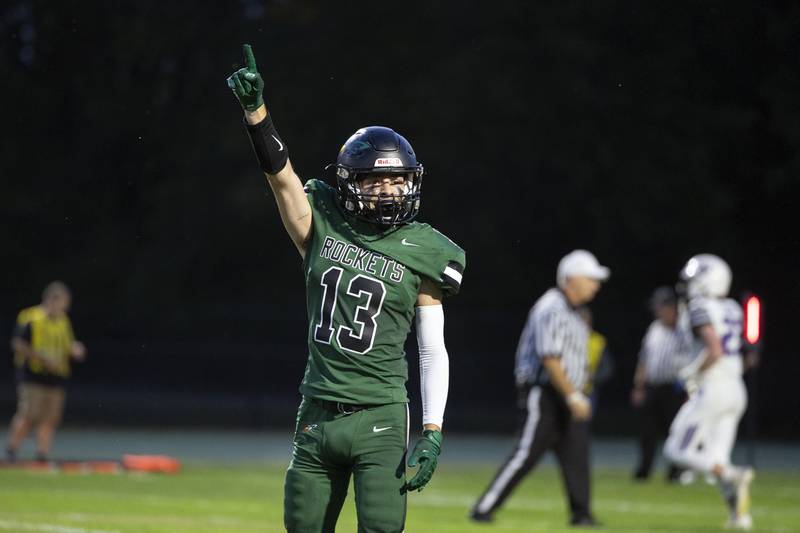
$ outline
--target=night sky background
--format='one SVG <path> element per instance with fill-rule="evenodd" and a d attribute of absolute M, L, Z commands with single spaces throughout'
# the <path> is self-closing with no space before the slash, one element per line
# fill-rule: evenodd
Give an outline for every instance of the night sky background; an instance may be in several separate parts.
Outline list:
<path fill-rule="evenodd" d="M 645 300 L 656 285 L 675 283 L 679 269 L 693 253 L 714 252 L 731 263 L 734 297 L 749 289 L 762 296 L 765 308 L 763 364 L 756 375 L 759 434 L 771 438 L 798 437 L 798 332 L 800 252 L 796 216 L 800 198 L 800 7 L 794 2 L 440 2 L 333 2 L 244 0 L 231 2 L 45 2 L 10 0 L 0 6 L 0 128 L 0 337 L 9 338 L 18 310 L 36 303 L 46 282 L 61 278 L 74 289 L 73 324 L 89 349 L 89 361 L 75 369 L 66 415 L 66 423 L 164 426 L 291 427 L 306 356 L 304 290 L 300 259 L 286 235 L 242 127 L 241 111 L 224 79 L 242 64 L 241 43 L 251 43 L 266 83 L 265 98 L 301 177 L 318 177 L 350 134 L 363 125 L 389 125 L 410 139 L 426 169 L 421 216 L 468 251 L 462 293 L 444 303 L 452 375 L 447 430 L 505 431 L 514 427 L 513 354 L 529 307 L 554 281 L 557 260 L 575 247 L 590 249 L 614 272 L 593 306 L 597 329 L 607 336 L 618 369 L 602 391 L 595 431 L 609 436 L 634 432 L 628 397 L 639 342 L 650 319 Z M 10 352 L 0 365 L 0 419 L 10 419 L 15 401 Z M 421 418 L 414 334 L 408 343 L 412 408 Z"/>

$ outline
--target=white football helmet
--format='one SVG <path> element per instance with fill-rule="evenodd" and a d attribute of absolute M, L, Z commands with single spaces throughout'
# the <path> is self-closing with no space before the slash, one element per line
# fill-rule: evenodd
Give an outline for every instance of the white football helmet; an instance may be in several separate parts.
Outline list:
<path fill-rule="evenodd" d="M 713 254 L 699 254 L 690 258 L 680 273 L 680 278 L 686 285 L 686 293 L 689 299 L 700 297 L 722 298 L 727 296 L 729 292 L 732 278 L 731 269 L 723 259 Z"/>

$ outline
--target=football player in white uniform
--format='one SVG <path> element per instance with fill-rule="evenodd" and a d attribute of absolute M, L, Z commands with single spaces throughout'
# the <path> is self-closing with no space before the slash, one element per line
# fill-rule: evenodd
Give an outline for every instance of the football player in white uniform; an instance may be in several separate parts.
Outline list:
<path fill-rule="evenodd" d="M 679 372 L 686 384 L 691 396 L 677 414 L 671 426 L 664 452 L 669 460 L 697 472 L 713 476 L 729 509 L 728 527 L 738 529 L 751 529 L 752 521 L 749 511 L 749 486 L 754 476 L 753 468 L 732 466 L 730 458 L 737 432 L 738 424 L 747 404 L 747 392 L 742 378 L 743 368 L 741 349 L 742 341 L 743 312 L 739 304 L 728 296 L 731 282 L 731 270 L 724 260 L 712 254 L 700 254 L 691 258 L 680 273 L 688 300 L 687 310 L 682 313 L 681 321 L 694 335 L 697 357 Z"/>

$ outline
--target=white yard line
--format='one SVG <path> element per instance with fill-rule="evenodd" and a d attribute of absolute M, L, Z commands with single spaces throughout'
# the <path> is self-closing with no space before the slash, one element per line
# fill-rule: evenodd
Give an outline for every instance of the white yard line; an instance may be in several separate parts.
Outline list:
<path fill-rule="evenodd" d="M 709 514 L 709 508 L 708 504 L 672 503 L 635 502 L 624 500 L 600 498 L 595 498 L 592 505 L 601 513 L 605 510 L 623 513 L 629 513 L 651 515 L 682 515 L 703 516 Z M 429 493 L 423 497 L 414 500 L 413 506 L 430 507 L 459 507 L 468 508 L 475 502 L 475 495 L 451 494 L 435 494 Z M 537 497 L 529 499 L 520 498 L 510 500 L 503 505 L 507 508 L 542 511 L 551 511 L 565 508 L 566 504 L 563 498 L 547 498 Z M 770 515 L 800 517 L 800 509 L 783 509 L 781 510 L 770 510 Z M 753 514 L 757 516 L 764 511 L 759 509 L 756 501 Z M 720 502 L 720 509 L 724 508 Z"/>
<path fill-rule="evenodd" d="M 121 533 L 116 530 L 98 530 L 52 524 L 0 520 L 0 530 L 21 531 L 32 531 L 52 533 Z"/>

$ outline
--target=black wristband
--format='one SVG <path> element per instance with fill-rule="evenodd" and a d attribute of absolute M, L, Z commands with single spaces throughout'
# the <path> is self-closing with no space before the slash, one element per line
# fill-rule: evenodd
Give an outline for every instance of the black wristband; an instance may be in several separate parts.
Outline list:
<path fill-rule="evenodd" d="M 288 150 L 275 129 L 271 116 L 268 114 L 266 118 L 260 122 L 254 125 L 245 122 L 246 128 L 261 169 L 266 173 L 272 175 L 276 174 L 284 168 L 288 159 Z"/>

